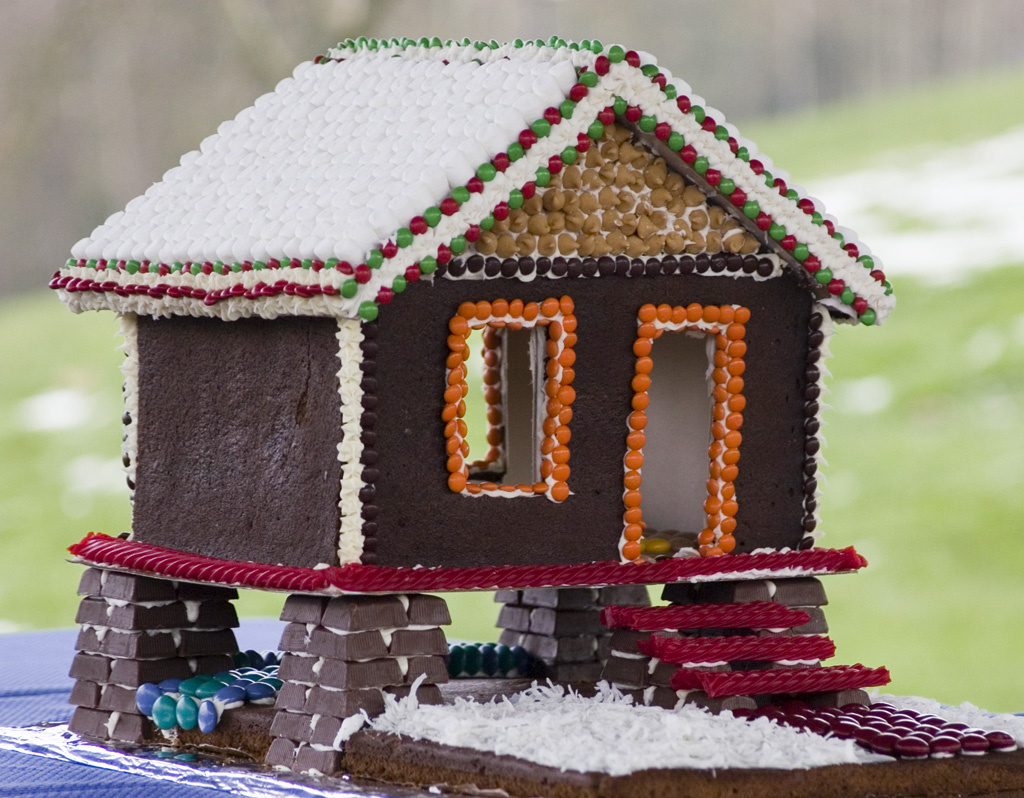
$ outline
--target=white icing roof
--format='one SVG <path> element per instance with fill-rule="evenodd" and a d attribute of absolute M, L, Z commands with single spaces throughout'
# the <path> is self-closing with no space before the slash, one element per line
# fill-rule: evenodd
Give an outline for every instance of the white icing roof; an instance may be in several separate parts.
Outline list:
<path fill-rule="evenodd" d="M 890 290 L 830 234 L 831 218 L 797 206 L 807 196 L 795 185 L 785 197 L 747 162 L 756 159 L 777 178 L 787 178 L 721 117 L 645 52 L 623 58 L 621 47 L 597 53 L 581 45 L 360 42 L 333 49 L 322 63 L 304 63 L 288 78 L 220 128 L 152 187 L 74 246 L 71 259 L 51 283 L 74 311 L 103 308 L 154 315 L 189 314 L 230 318 L 292 314 L 374 318 L 377 305 L 405 288 L 411 266 L 429 274 L 440 252 L 531 180 L 554 158 L 575 147 L 602 110 L 619 98 L 669 126 L 762 211 L 821 263 L 821 276 L 840 281 L 847 294 L 825 300 L 848 315 L 855 296 L 867 322 L 882 321 L 895 302 Z M 410 231 L 411 222 L 448 201 L 498 156 L 517 147 L 521 135 L 553 109 L 563 108 L 575 84 L 572 111 L 503 169 L 498 170 L 427 229 Z M 705 117 L 678 106 L 674 95 L 686 96 L 750 154 L 744 159 L 703 123 Z M 590 72 L 590 86 L 578 96 L 582 72 Z M 668 90 L 651 81 L 654 71 L 664 77 Z"/>
<path fill-rule="evenodd" d="M 151 188 L 73 247 L 73 258 L 227 262 L 276 258 L 335 258 L 357 263 L 427 207 L 435 205 L 474 176 L 477 167 L 502 151 L 549 106 L 558 106 L 577 79 L 569 61 L 501 60 L 482 64 L 387 57 L 383 55 L 315 64 L 303 63 L 271 92 L 222 126 Z"/>

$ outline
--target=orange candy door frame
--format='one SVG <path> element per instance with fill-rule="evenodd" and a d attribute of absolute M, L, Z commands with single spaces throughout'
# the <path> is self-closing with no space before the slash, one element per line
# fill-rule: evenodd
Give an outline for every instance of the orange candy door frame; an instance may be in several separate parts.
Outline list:
<path fill-rule="evenodd" d="M 707 497 L 704 502 L 705 526 L 698 536 L 699 553 L 703 556 L 726 555 L 735 548 L 734 532 L 738 507 L 734 484 L 737 476 L 745 398 L 743 392 L 744 357 L 746 353 L 745 326 L 751 316 L 748 308 L 732 305 L 693 305 L 679 306 L 645 304 L 639 309 L 637 337 L 633 347 L 636 360 L 633 381 L 632 411 L 628 417 L 627 450 L 624 460 L 624 526 L 619 549 L 623 561 L 638 561 L 642 554 L 640 541 L 644 532 L 641 470 L 644 458 L 645 431 L 653 362 L 651 355 L 653 342 L 665 332 L 694 331 L 714 336 L 715 344 L 712 366 L 712 442 L 709 448 L 709 473 Z"/>

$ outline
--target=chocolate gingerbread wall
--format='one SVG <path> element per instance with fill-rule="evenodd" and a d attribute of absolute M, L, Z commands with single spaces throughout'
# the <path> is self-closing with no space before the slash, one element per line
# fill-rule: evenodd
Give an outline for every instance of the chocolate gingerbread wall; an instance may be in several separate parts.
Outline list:
<path fill-rule="evenodd" d="M 337 448 L 342 420 L 339 407 L 337 323 L 333 319 L 287 318 L 274 320 L 244 319 L 230 322 L 186 317 L 138 320 L 139 379 L 139 429 L 133 528 L 136 540 L 221 558 L 310 566 L 337 562 L 339 467 Z"/>
<path fill-rule="evenodd" d="M 805 359 L 813 298 L 787 274 L 769 280 L 754 280 L 759 258 L 724 255 L 642 262 L 621 258 L 498 260 L 499 273 L 522 271 L 566 275 L 566 279 L 436 281 L 405 292 L 381 312 L 377 322 L 375 440 L 378 473 L 372 495 L 376 564 L 393 566 L 568 563 L 618 559 L 617 545 L 623 528 L 623 468 L 635 362 L 638 310 L 643 304 L 704 305 L 740 304 L 748 309 L 743 438 L 736 488 L 737 503 L 736 551 L 798 545 L 803 534 Z M 502 299 L 540 302 L 565 295 L 573 299 L 577 329 L 571 452 L 570 497 L 559 503 L 542 496 L 460 496 L 448 487 L 443 422 L 448 323 L 462 302 Z M 480 255 L 480 263 L 451 264 L 451 273 L 490 270 Z"/>

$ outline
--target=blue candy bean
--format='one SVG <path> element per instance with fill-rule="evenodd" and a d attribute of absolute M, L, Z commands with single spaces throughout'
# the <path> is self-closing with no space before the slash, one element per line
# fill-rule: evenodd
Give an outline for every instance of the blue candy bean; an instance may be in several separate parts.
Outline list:
<path fill-rule="evenodd" d="M 136 705 L 140 713 L 147 716 L 151 715 L 154 702 L 160 697 L 163 693 L 157 685 L 152 683 L 145 683 L 140 685 L 136 692 Z"/>
<path fill-rule="evenodd" d="M 245 692 L 247 700 L 253 703 L 268 703 L 268 699 L 273 700 L 276 695 L 276 691 L 273 686 L 264 682 L 255 682 L 245 687 Z"/>
<path fill-rule="evenodd" d="M 212 699 L 206 699 L 200 703 L 197 715 L 197 722 L 199 730 L 203 733 L 210 733 L 215 729 L 219 720 L 219 713 L 216 705 Z"/>
<path fill-rule="evenodd" d="M 179 679 L 170 678 L 162 681 L 157 685 L 163 693 L 174 693 L 178 692 L 179 686 L 183 680 Z"/>
<path fill-rule="evenodd" d="M 225 708 L 232 708 L 240 706 L 244 703 L 246 695 L 246 690 L 242 687 L 230 685 L 221 688 L 212 696 L 213 700 Z"/>

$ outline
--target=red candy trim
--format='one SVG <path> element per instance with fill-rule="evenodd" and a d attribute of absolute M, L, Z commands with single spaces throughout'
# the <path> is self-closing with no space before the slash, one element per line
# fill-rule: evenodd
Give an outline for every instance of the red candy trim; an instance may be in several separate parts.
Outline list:
<path fill-rule="evenodd" d="M 505 588 L 641 584 L 660 584 L 690 580 L 789 577 L 793 569 L 805 576 L 851 571 L 865 566 L 868 562 L 852 548 L 736 554 L 726 557 L 669 559 L 653 563 L 600 562 L 570 565 L 490 566 L 467 568 L 398 568 L 355 564 L 319 569 L 217 559 L 93 533 L 67 549 L 80 561 L 102 567 L 114 567 L 173 579 L 294 592 L 336 594 L 340 592 L 379 593 L 449 590 L 491 590 Z"/>

